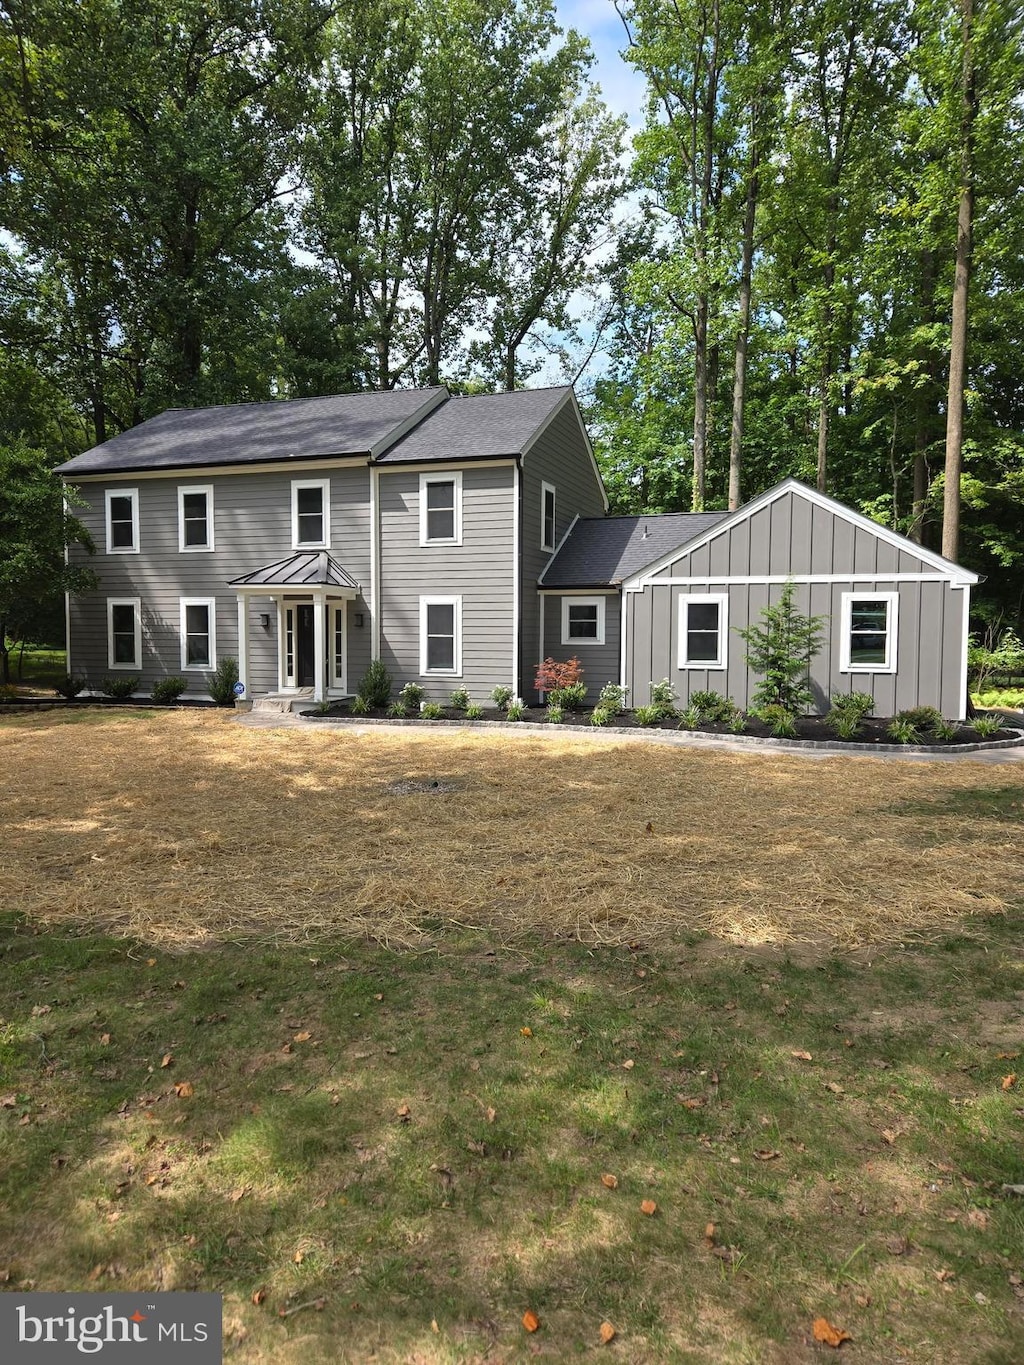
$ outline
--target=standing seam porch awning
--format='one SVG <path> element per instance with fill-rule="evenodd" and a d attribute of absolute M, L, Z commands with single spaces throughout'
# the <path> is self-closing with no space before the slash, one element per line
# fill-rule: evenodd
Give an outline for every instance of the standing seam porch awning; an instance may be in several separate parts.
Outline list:
<path fill-rule="evenodd" d="M 230 581 L 228 585 L 240 593 L 259 593 L 265 595 L 270 591 L 294 591 L 304 589 L 325 591 L 331 596 L 354 598 L 359 590 L 359 585 L 347 571 L 325 551 L 300 552 Z"/>

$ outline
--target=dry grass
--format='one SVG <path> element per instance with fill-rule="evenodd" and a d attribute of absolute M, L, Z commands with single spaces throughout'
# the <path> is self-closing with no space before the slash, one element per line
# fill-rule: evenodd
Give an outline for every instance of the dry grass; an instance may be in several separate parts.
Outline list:
<path fill-rule="evenodd" d="M 241 937 L 288 943 L 351 934 L 405 947 L 459 925 L 485 928 L 509 940 L 539 931 L 595 942 L 666 941 L 697 931 L 739 942 L 823 941 L 847 945 L 937 937 L 969 916 L 1001 910 L 1024 878 L 1024 843 L 1017 828 L 984 811 L 985 796 L 1013 805 L 1024 798 L 1024 774 L 971 763 L 916 765 L 847 758 L 810 762 L 800 757 L 591 744 L 577 739 L 525 739 L 452 732 L 363 735 L 327 729 L 251 730 L 220 714 L 179 712 L 142 719 L 105 715 L 86 725 L 46 714 L 3 721 L 5 838 L 0 856 L 0 898 L 42 924 L 119 932 L 171 948 Z"/>

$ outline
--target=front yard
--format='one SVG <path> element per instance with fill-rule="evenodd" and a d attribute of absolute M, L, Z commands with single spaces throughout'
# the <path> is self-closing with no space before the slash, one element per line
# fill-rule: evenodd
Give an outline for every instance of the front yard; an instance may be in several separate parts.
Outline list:
<path fill-rule="evenodd" d="M 1 718 L 5 827 L 0 868 L 0 1272 L 6 1288 L 209 1289 L 225 1293 L 226 1359 L 250 1362 L 560 1360 L 600 1353 L 628 1362 L 802 1362 L 834 1351 L 813 1339 L 818 1318 L 852 1335 L 840 1350 L 861 1361 L 1017 1362 L 1024 1326 L 1024 1198 L 1005 1187 L 1022 1185 L 1024 1002 L 1020 769 L 696 752 L 445 732 L 362 736 L 327 730 L 248 731 L 220 714 L 83 712 Z"/>

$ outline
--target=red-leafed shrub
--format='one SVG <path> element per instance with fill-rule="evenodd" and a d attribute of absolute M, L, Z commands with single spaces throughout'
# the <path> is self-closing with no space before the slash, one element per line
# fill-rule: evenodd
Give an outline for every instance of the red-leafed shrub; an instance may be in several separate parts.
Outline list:
<path fill-rule="evenodd" d="M 547 693 L 558 692 L 582 680 L 583 669 L 579 659 L 574 656 L 567 661 L 558 661 L 549 657 L 538 665 L 534 685 L 536 690 Z"/>

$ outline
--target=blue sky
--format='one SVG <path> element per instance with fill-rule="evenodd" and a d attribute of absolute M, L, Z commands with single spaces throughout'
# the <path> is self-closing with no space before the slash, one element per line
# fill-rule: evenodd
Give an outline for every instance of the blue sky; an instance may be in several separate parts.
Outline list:
<path fill-rule="evenodd" d="M 556 0 L 556 11 L 562 28 L 572 28 L 589 37 L 596 56 L 595 76 L 601 87 L 606 104 L 616 113 L 626 113 L 633 132 L 641 127 L 644 86 L 642 78 L 620 56 L 625 46 L 625 30 L 611 0 Z"/>

